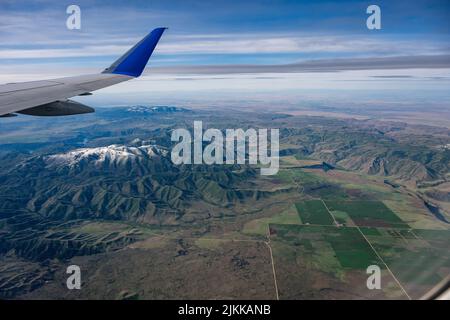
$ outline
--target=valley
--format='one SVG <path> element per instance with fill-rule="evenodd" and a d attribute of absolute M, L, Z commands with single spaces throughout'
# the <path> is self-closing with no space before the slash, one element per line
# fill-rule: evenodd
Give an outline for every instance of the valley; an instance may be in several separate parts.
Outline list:
<path fill-rule="evenodd" d="M 332 118 L 264 112 L 256 113 L 176 107 L 136 107 L 102 108 L 95 114 L 85 116 L 81 123 L 77 117 L 60 120 L 66 123 L 56 139 L 49 138 L 55 127 L 50 120 L 31 138 L 24 138 L 39 125 L 32 120 L 24 124 L 22 119 L 2 119 L 0 130 L 0 297 L 23 299 L 277 299 L 400 299 L 419 298 L 450 273 L 450 257 L 447 249 L 450 239 L 450 207 L 449 194 L 450 150 L 437 147 L 450 144 L 450 130 L 443 128 L 418 126 L 397 122 Z M 280 128 L 280 170 L 275 176 L 261 176 L 256 165 L 174 165 L 170 160 L 170 131 L 176 128 L 192 128 L 193 120 L 200 120 L 213 128 Z M 73 263 L 82 269 L 83 289 L 71 291 L 65 287 L 66 267 Z M 366 268 L 373 264 L 381 266 L 382 290 L 368 290 Z M 2 134 L 20 126 L 14 137 Z M 430 205 L 439 209 L 440 219 L 430 211 Z"/>

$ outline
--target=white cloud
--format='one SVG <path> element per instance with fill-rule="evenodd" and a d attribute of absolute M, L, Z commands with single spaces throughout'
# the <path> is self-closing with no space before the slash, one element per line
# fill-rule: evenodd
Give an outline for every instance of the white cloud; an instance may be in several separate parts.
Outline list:
<path fill-rule="evenodd" d="M 330 53 L 346 53 L 354 55 L 398 55 L 414 53 L 416 55 L 445 53 L 448 49 L 437 44 L 423 42 L 418 49 L 416 42 L 387 40 L 375 40 L 355 37 L 313 36 L 306 37 L 276 36 L 261 38 L 260 34 L 254 38 L 247 35 L 234 35 L 216 36 L 213 41 L 209 37 L 204 38 L 186 37 L 178 36 L 172 40 L 170 34 L 167 34 L 162 42 L 158 46 L 156 51 L 160 54 L 250 54 L 270 53 L 274 54 L 293 53 L 318 53 L 323 54 Z M 123 53 L 138 40 L 134 38 L 126 41 L 122 39 L 115 44 L 116 39 L 99 39 L 100 45 L 81 45 L 96 43 L 94 39 L 69 41 L 62 40 L 53 42 L 55 47 L 48 47 L 52 43 L 46 40 L 44 49 L 34 48 L 23 49 L 5 48 L 0 49 L 0 59 L 30 59 L 103 56 L 119 55 Z M 71 44 L 72 48 L 60 48 L 62 46 Z"/>

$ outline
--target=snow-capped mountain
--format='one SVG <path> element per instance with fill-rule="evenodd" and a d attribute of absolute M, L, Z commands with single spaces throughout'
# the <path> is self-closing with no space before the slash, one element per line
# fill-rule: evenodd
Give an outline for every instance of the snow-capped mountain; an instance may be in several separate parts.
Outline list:
<path fill-rule="evenodd" d="M 128 112 L 143 113 L 165 113 L 184 112 L 188 112 L 191 110 L 185 108 L 170 106 L 151 106 L 153 107 L 147 106 L 142 106 L 138 105 L 136 106 L 128 107 L 127 110 Z"/>
<path fill-rule="evenodd" d="M 149 159 L 149 158 L 163 156 L 164 158 L 167 154 L 167 150 L 161 148 L 153 145 L 147 145 L 136 147 L 120 145 L 110 145 L 110 146 L 91 148 L 83 148 L 70 151 L 66 153 L 62 153 L 48 156 L 44 158 L 44 160 L 48 166 L 65 166 L 72 167 L 87 164 L 93 164 L 97 166 L 102 166 L 107 163 L 110 166 L 124 166 L 128 164 L 138 164 Z"/>

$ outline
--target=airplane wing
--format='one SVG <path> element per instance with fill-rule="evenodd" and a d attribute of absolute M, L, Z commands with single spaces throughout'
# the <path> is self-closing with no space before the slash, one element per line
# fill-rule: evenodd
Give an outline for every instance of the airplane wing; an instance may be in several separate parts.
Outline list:
<path fill-rule="evenodd" d="M 11 83 L 0 86 L 0 117 L 14 116 L 14 113 L 42 116 L 57 116 L 78 114 L 94 112 L 94 109 L 74 101 L 67 99 L 79 95 L 90 95 L 92 91 L 107 87 L 139 77 L 144 69 L 159 40 L 166 28 L 156 28 L 128 51 L 108 68 L 101 73 L 88 75 L 61 78 L 50 80 L 36 81 L 20 83 Z"/>

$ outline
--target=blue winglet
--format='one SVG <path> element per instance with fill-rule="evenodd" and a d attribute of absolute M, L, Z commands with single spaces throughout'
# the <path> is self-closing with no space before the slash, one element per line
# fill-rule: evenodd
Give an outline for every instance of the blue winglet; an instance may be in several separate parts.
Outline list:
<path fill-rule="evenodd" d="M 126 75 L 134 77 L 139 77 L 142 73 L 149 59 L 162 35 L 166 28 L 156 28 L 128 51 L 108 68 L 103 71 L 103 73 L 109 73 Z"/>

